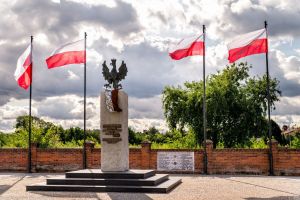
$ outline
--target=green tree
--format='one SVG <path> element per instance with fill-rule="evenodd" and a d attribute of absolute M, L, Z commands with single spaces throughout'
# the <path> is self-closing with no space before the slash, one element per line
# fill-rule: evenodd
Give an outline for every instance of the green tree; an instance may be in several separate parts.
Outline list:
<path fill-rule="evenodd" d="M 145 134 L 140 133 L 135 131 L 131 128 L 129 126 L 128 131 L 129 143 L 133 145 L 137 145 L 141 144 L 142 141 L 145 140 Z"/>
<path fill-rule="evenodd" d="M 266 128 L 265 119 L 267 106 L 266 95 L 266 76 L 249 78 L 249 71 L 250 67 L 245 63 L 239 63 L 238 65 L 234 64 L 228 66 L 222 71 L 208 77 L 206 82 L 207 100 L 207 128 L 208 138 L 212 139 L 215 145 L 221 142 L 227 147 L 243 146 L 253 137 L 260 137 L 266 135 Z M 183 129 L 183 127 L 188 127 L 194 132 L 198 146 L 203 140 L 203 117 L 202 113 L 203 107 L 203 81 L 198 82 L 186 82 L 183 87 L 166 86 L 163 92 L 163 101 L 164 113 L 170 128 L 174 128 Z M 270 79 L 270 96 L 271 107 L 275 110 L 274 103 L 279 100 L 278 97 L 281 93 L 278 88 L 279 83 L 277 79 Z"/>
<path fill-rule="evenodd" d="M 82 129 L 78 127 L 72 127 L 65 130 L 60 126 L 33 116 L 32 119 L 32 137 L 31 141 L 37 143 L 38 146 L 42 148 L 55 147 L 71 147 L 82 146 L 84 138 L 84 134 Z M 16 120 L 16 128 L 14 133 L 8 134 L 4 134 L 0 133 L 0 147 L 4 146 L 9 147 L 28 147 L 28 134 L 29 120 L 29 116 L 19 116 Z M 86 139 L 95 142 L 96 145 L 100 143 L 100 130 L 86 130 Z"/>
<path fill-rule="evenodd" d="M 147 140 L 151 141 L 155 141 L 154 140 L 156 134 L 160 134 L 158 129 L 157 129 L 153 126 L 148 129 L 149 130 L 144 131 L 145 136 L 146 134 Z"/>
<path fill-rule="evenodd" d="M 291 143 L 291 147 L 296 148 L 300 148 L 300 133 L 299 132 L 297 133 L 293 136 L 292 137 Z"/>
<path fill-rule="evenodd" d="M 282 135 L 282 132 L 279 126 L 275 121 L 271 120 L 271 126 L 272 136 L 275 137 L 273 138 L 277 140 L 279 144 L 284 145 L 288 144 L 288 140 Z"/>
<path fill-rule="evenodd" d="M 6 145 L 7 141 L 7 134 L 0 132 L 0 147 L 2 147 Z"/>

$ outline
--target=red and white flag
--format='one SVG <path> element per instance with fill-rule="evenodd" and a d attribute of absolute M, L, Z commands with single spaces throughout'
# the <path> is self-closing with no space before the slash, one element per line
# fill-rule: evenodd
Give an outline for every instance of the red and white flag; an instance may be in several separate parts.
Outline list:
<path fill-rule="evenodd" d="M 230 63 L 232 63 L 241 58 L 244 57 L 255 54 L 266 53 L 268 50 L 268 43 L 267 38 L 266 29 L 262 29 L 255 31 L 245 34 L 239 36 L 235 38 L 232 42 L 227 45 L 229 52 L 229 54 L 228 59 Z"/>
<path fill-rule="evenodd" d="M 46 62 L 49 69 L 56 67 L 58 67 L 70 64 L 80 64 L 85 62 L 85 51 L 84 40 L 80 40 L 70 43 L 66 44 L 59 48 L 54 51 L 50 57 L 46 59 Z"/>
<path fill-rule="evenodd" d="M 31 51 L 31 46 L 30 44 L 27 48 L 18 59 L 17 63 L 17 67 L 14 74 L 15 78 L 18 83 L 18 85 L 26 90 L 30 86 L 32 79 L 32 62 L 31 57 L 32 49 Z"/>
<path fill-rule="evenodd" d="M 169 49 L 169 54 L 171 58 L 175 60 L 179 60 L 185 57 L 196 55 L 203 55 L 204 53 L 204 48 L 203 35 L 197 36 L 195 36 L 183 39 L 176 45 L 173 47 Z"/>

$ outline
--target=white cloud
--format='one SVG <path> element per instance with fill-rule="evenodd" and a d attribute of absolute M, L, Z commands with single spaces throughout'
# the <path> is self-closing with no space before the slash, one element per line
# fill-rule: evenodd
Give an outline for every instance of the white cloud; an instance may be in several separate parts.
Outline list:
<path fill-rule="evenodd" d="M 276 55 L 277 58 L 279 63 L 279 67 L 284 71 L 284 76 L 289 80 L 296 80 L 300 85 L 300 56 L 288 56 L 281 51 L 277 50 Z"/>
<path fill-rule="evenodd" d="M 163 117 L 162 108 L 162 104 L 161 95 L 157 96 L 156 96 L 148 98 L 143 98 L 129 97 L 129 118 L 135 118 L 140 119 L 138 118 L 144 119 L 142 118 L 157 119 L 162 119 Z"/>
<path fill-rule="evenodd" d="M 231 9 L 234 13 L 238 13 L 239 14 L 252 7 L 252 4 L 250 0 L 238 0 L 238 1 L 231 4 Z"/>
<path fill-rule="evenodd" d="M 299 127 L 300 125 L 300 115 L 272 115 L 272 117 L 271 118 L 279 124 L 281 128 L 284 125 L 288 125 L 290 127 L 294 126 Z"/>
<path fill-rule="evenodd" d="M 36 37 L 34 37 L 36 42 L 37 42 L 42 45 L 45 46 L 49 45 L 49 41 L 47 36 L 43 33 L 38 33 L 38 34 L 34 36 Z"/>
<path fill-rule="evenodd" d="M 73 80 L 79 80 L 80 78 L 80 77 L 70 70 L 68 70 L 68 79 Z"/>
<path fill-rule="evenodd" d="M 280 100 L 281 101 L 276 104 L 276 110 L 271 113 L 274 113 L 276 115 L 299 115 L 300 117 L 300 96 L 296 96 L 294 97 L 281 97 Z"/>
<path fill-rule="evenodd" d="M 39 116 L 43 116 L 55 119 L 61 119 L 59 120 L 68 119 L 83 119 L 83 97 L 75 96 L 77 95 L 64 95 L 66 96 L 54 97 L 49 97 L 41 101 L 36 103 L 37 115 Z M 96 107 L 94 99 L 91 101 L 87 100 L 87 105 L 86 109 L 87 113 L 87 119 L 92 118 L 96 113 Z"/>
<path fill-rule="evenodd" d="M 168 129 L 167 125 L 165 121 L 160 119 L 154 119 L 146 118 L 144 119 L 129 119 L 129 127 L 130 127 L 137 131 L 142 132 L 145 130 L 147 130 L 152 127 L 154 127 L 159 130 L 159 131 L 163 133 L 167 131 Z"/>
<path fill-rule="evenodd" d="M 91 6 L 104 5 L 110 7 L 114 7 L 116 6 L 116 2 L 113 0 L 100 0 L 102 1 L 94 0 L 68 0 L 66 1 L 71 1 L 73 2 L 85 4 Z"/>

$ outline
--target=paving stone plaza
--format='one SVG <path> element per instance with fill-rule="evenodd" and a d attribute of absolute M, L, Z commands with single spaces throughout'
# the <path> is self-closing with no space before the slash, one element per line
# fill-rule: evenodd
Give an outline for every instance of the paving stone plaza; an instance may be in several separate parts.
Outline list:
<path fill-rule="evenodd" d="M 190 200 L 213 199 L 228 199 L 232 200 L 237 199 L 253 200 L 268 199 L 279 200 L 283 199 L 296 200 L 300 199 L 300 177 L 280 176 L 224 175 L 211 175 L 207 176 L 201 175 L 169 175 L 172 177 L 178 177 L 182 179 L 182 183 L 172 191 L 167 194 L 130 193 L 104 193 L 82 192 L 26 192 L 26 185 L 28 185 L 45 182 L 46 178 L 61 176 L 62 174 L 50 173 L 52 174 L 44 173 L 29 174 L 19 173 L 0 173 L 0 200 L 19 200 L 24 199 L 37 200 L 52 199 L 64 199 L 71 200 L 75 199 L 82 200 L 86 199 L 91 200 L 149 200 L 154 199 L 169 200 Z"/>

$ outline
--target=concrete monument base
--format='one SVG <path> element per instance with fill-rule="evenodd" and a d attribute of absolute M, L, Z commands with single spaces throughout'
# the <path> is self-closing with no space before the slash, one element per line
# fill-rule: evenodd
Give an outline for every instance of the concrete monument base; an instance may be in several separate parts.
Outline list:
<path fill-rule="evenodd" d="M 104 172 L 99 169 L 85 169 L 87 170 L 82 170 L 67 172 L 64 177 L 59 176 L 54 178 L 47 178 L 46 183 L 30 185 L 26 187 L 26 191 L 46 191 L 87 192 L 133 192 L 158 193 L 167 193 L 177 186 L 181 183 L 181 178 L 170 177 L 166 174 L 155 174 L 155 170 L 131 170 L 124 172 Z"/>
<path fill-rule="evenodd" d="M 101 141 L 101 170 L 104 172 L 110 172 L 108 171 L 116 172 L 120 172 L 129 170 L 129 157 L 128 134 L 128 95 L 123 91 L 118 91 L 118 104 L 122 111 L 120 112 L 111 112 L 107 109 L 105 99 L 105 93 L 101 91 L 100 106 L 100 119 Z"/>

